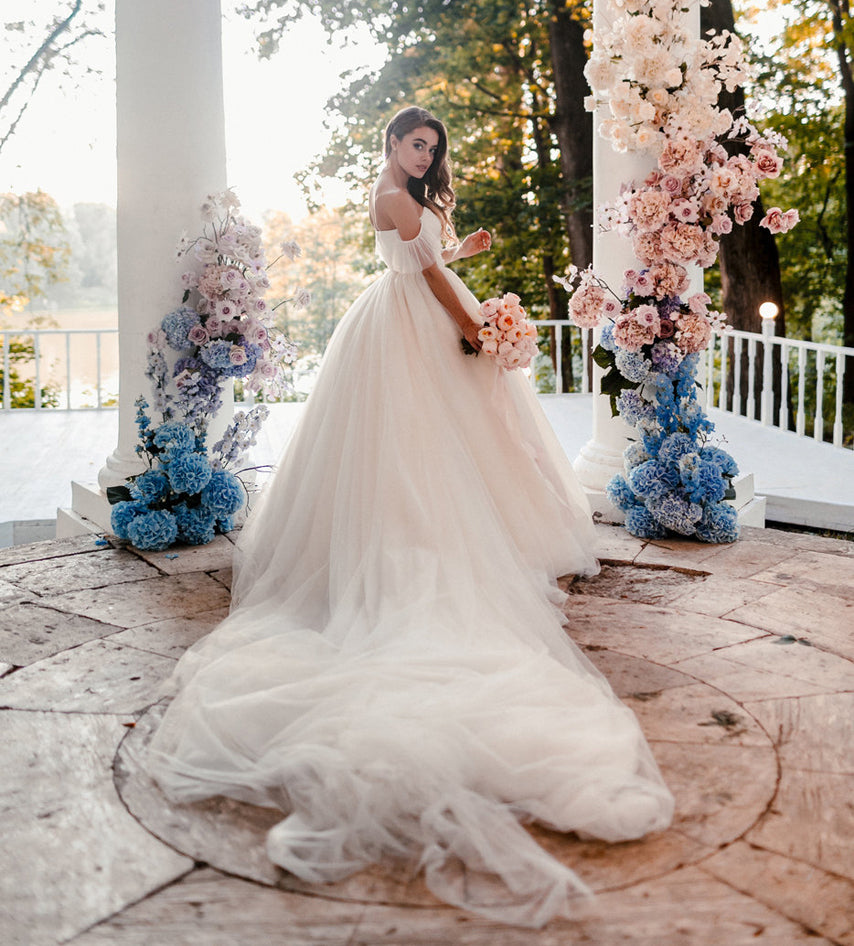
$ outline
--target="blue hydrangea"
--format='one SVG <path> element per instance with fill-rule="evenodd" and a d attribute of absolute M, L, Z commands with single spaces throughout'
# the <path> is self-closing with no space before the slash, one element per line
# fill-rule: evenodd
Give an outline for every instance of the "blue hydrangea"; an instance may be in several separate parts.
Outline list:
<path fill-rule="evenodd" d="M 147 512 L 148 508 L 146 504 L 134 501 L 121 501 L 112 506 L 111 513 L 111 529 L 118 539 L 128 540 L 128 527 L 135 518 Z"/>
<path fill-rule="evenodd" d="M 726 484 L 716 464 L 708 460 L 703 459 L 699 454 L 693 453 L 682 457 L 679 462 L 681 478 L 689 499 L 697 503 L 718 502 L 723 499 L 726 492 Z"/>
<path fill-rule="evenodd" d="M 722 476 L 732 477 L 738 474 L 738 467 L 736 462 L 730 454 L 724 450 L 715 446 L 707 445 L 701 449 L 701 455 L 710 462 L 713 462 L 718 468 Z"/>
<path fill-rule="evenodd" d="M 179 422 L 171 422 L 162 425 L 155 431 L 152 439 L 155 446 L 164 451 L 177 452 L 195 449 L 196 439 L 194 431 L 186 424 Z"/>
<path fill-rule="evenodd" d="M 213 540 L 215 532 L 216 517 L 205 505 L 190 508 L 183 504 L 179 504 L 175 510 L 175 516 L 180 539 L 188 545 L 198 545 L 205 544 Z"/>
<path fill-rule="evenodd" d="M 640 538 L 652 539 L 665 537 L 666 533 L 665 529 L 644 506 L 637 505 L 627 509 L 625 517 L 625 528 L 630 534 Z"/>
<path fill-rule="evenodd" d="M 650 351 L 651 361 L 657 370 L 672 377 L 676 372 L 682 362 L 683 356 L 681 350 L 674 343 L 664 340 L 658 340 L 653 345 Z"/>
<path fill-rule="evenodd" d="M 206 455 L 199 453 L 182 453 L 173 458 L 170 462 L 168 468 L 168 477 L 173 490 L 178 493 L 186 493 L 192 495 L 199 493 L 207 486 L 213 476 L 213 471 Z"/>
<path fill-rule="evenodd" d="M 128 538 L 135 547 L 142 550 L 162 550 L 169 547 L 176 540 L 178 531 L 175 516 L 167 510 L 155 510 L 136 517 L 129 524 L 127 530 Z"/>
<path fill-rule="evenodd" d="M 634 492 L 645 500 L 655 499 L 664 495 L 675 487 L 679 482 L 678 472 L 675 466 L 652 459 L 647 461 L 632 469 L 627 478 L 628 484 Z"/>
<path fill-rule="evenodd" d="M 626 510 L 637 503 L 637 499 L 633 491 L 624 477 L 620 475 L 616 475 L 608 483 L 605 490 L 606 496 L 611 503 L 621 510 Z"/>
<path fill-rule="evenodd" d="M 631 382 L 643 382 L 649 373 L 650 367 L 650 362 L 639 352 L 630 352 L 620 348 L 615 355 L 615 366 L 617 370 L 625 379 Z"/>
<path fill-rule="evenodd" d="M 233 377 L 244 377 L 251 373 L 254 369 L 258 359 L 262 353 L 260 347 L 246 343 L 242 339 L 237 344 L 244 348 L 247 358 L 246 363 L 231 365 L 230 369 L 226 371 L 227 375 Z"/>
<path fill-rule="evenodd" d="M 233 366 L 230 355 L 232 343 L 224 339 L 215 339 L 207 344 L 201 349 L 200 354 L 201 359 L 213 370 L 220 373 L 229 372 Z"/>
<path fill-rule="evenodd" d="M 629 443 L 624 452 L 624 467 L 627 473 L 633 468 L 650 459 L 650 455 L 647 451 L 643 441 L 633 441 Z"/>
<path fill-rule="evenodd" d="M 720 502 L 705 506 L 702 518 L 696 527 L 696 535 L 700 540 L 713 543 L 727 543 L 736 541 L 739 535 L 739 529 L 737 513 L 734 507 L 727 503 Z"/>
<path fill-rule="evenodd" d="M 226 516 L 228 517 L 221 518 L 217 520 L 217 527 L 220 532 L 224 533 L 232 531 L 236 525 L 234 516 Z"/>
<path fill-rule="evenodd" d="M 166 495 L 169 489 L 169 482 L 165 473 L 159 470 L 149 470 L 136 477 L 129 486 L 132 497 L 146 503 L 154 502 Z"/>
<path fill-rule="evenodd" d="M 167 341 L 171 348 L 182 351 L 192 348 L 193 344 L 188 338 L 188 333 L 200 320 L 199 314 L 193 309 L 187 306 L 182 306 L 164 317 L 161 323 L 161 327 L 166 335 Z"/>
<path fill-rule="evenodd" d="M 632 426 L 637 426 L 641 419 L 654 420 L 655 411 L 652 405 L 636 390 L 624 390 L 616 400 L 616 407 L 625 421 Z"/>
<path fill-rule="evenodd" d="M 617 346 L 614 340 L 614 323 L 608 320 L 601 331 L 599 343 L 605 350 L 614 352 L 617 351 Z"/>
<path fill-rule="evenodd" d="M 685 455 L 696 451 L 696 445 L 693 439 L 685 433 L 678 432 L 669 435 L 665 438 L 660 447 L 658 453 L 661 460 L 667 462 L 678 462 Z"/>
<path fill-rule="evenodd" d="M 669 492 L 648 502 L 648 508 L 660 524 L 672 531 L 684 535 L 690 535 L 694 533 L 696 526 L 703 514 L 703 507 L 690 501 L 674 492 Z"/>
<path fill-rule="evenodd" d="M 235 475 L 225 470 L 216 470 L 212 475 L 201 496 L 202 503 L 218 518 L 230 517 L 242 507 L 245 497 L 243 486 Z"/>

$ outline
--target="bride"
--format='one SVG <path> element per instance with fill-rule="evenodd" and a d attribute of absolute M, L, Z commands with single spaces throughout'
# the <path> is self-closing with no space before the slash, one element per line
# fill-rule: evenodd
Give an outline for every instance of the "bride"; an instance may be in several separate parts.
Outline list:
<path fill-rule="evenodd" d="M 310 883 L 334 882 L 373 863 L 423 874 L 430 891 L 445 901 L 505 922 L 536 927 L 570 910 L 572 897 L 588 892 L 583 880 L 544 851 L 519 824 L 527 821 L 616 843 L 668 826 L 674 806 L 635 718 L 567 636 L 557 576 L 595 574 L 595 538 L 587 501 L 529 385 L 519 371 L 505 371 L 486 355 L 465 357 L 462 338 L 478 349 L 478 302 L 445 264 L 490 248 L 490 236 L 482 229 L 444 250 L 454 204 L 444 125 L 423 109 L 407 107 L 393 118 L 385 135 L 386 162 L 370 194 L 370 213 L 385 271 L 353 305 L 333 334 L 320 375 L 276 473 L 237 543 L 232 611 L 220 627 L 185 653 L 174 674 L 175 697 L 151 745 L 150 767 L 168 797 L 183 802 L 219 795 L 283 810 L 283 819 L 267 835 L 270 860 Z"/>

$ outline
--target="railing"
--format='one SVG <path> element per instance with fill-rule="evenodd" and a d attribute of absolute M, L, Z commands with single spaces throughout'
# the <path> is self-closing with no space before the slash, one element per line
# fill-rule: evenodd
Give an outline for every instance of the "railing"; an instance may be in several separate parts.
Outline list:
<path fill-rule="evenodd" d="M 852 415 L 847 417 L 843 400 L 843 385 L 846 369 L 854 372 L 854 348 L 778 337 L 773 334 L 773 320 L 767 320 L 762 334 L 734 330 L 714 335 L 703 359 L 705 398 L 706 407 L 713 406 L 801 436 L 810 436 L 819 441 L 828 441 L 838 448 L 850 447 L 854 429 L 854 408 L 849 406 Z"/>
<path fill-rule="evenodd" d="M 538 330 L 541 342 L 547 331 L 549 342 L 549 355 L 538 358 L 532 365 L 530 372 L 531 381 L 538 393 L 591 393 L 590 359 L 592 332 L 588 329 L 580 329 L 571 322 L 564 320 L 532 320 Z"/>
<path fill-rule="evenodd" d="M 118 407 L 118 329 L 0 329 L 2 344 L 0 371 L 2 375 L 2 410 L 49 409 L 101 409 L 105 407 Z M 81 352 L 75 342 L 83 336 L 94 336 L 94 353 L 90 344 Z M 116 391 L 107 390 L 106 378 L 115 378 Z M 90 388 L 95 403 L 88 403 Z"/>

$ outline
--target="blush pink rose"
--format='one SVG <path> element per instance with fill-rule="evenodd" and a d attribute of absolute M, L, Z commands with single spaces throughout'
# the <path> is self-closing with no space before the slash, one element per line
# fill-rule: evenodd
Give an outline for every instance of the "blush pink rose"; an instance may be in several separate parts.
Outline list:
<path fill-rule="evenodd" d="M 196 345 L 204 345 L 209 339 L 209 334 L 206 328 L 202 324 L 198 323 L 188 331 L 188 340 L 192 342 Z"/>
<path fill-rule="evenodd" d="M 233 345 L 229 353 L 229 360 L 234 365 L 242 365 L 246 363 L 248 359 L 245 349 L 239 345 Z"/>

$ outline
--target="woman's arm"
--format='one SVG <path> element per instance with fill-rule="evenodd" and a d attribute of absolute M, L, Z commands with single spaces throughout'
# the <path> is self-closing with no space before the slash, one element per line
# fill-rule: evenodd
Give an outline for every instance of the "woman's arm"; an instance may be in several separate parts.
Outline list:
<path fill-rule="evenodd" d="M 444 263 L 449 263 L 459 259 L 468 258 L 491 247 L 491 236 L 489 232 L 481 229 L 467 236 L 461 243 L 443 250 L 442 255 Z"/>
<path fill-rule="evenodd" d="M 477 335 L 483 323 L 474 321 L 463 306 L 442 269 L 437 263 L 422 271 L 424 276 L 431 290 L 436 298 L 443 306 L 457 325 L 463 336 L 476 351 L 481 350 L 482 344 Z"/>

